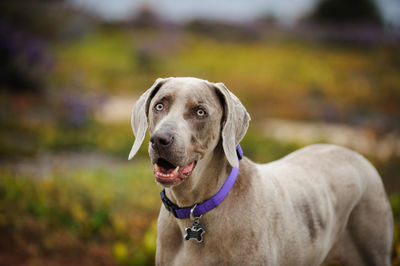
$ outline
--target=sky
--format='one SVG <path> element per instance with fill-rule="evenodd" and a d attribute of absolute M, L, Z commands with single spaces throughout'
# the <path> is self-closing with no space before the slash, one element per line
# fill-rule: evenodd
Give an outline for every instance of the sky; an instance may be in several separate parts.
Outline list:
<path fill-rule="evenodd" d="M 280 22 L 286 24 L 294 23 L 296 19 L 305 15 L 312 10 L 315 4 L 318 0 L 117 0 L 116 0 L 68 0 L 72 5 L 94 13 L 107 20 L 125 20 L 130 18 L 136 14 L 139 9 L 145 5 L 150 7 L 158 14 L 166 19 L 179 22 L 190 20 L 194 18 L 206 18 L 240 22 L 257 18 L 262 16 L 273 15 Z M 382 13 L 386 24 L 390 24 L 398 28 L 400 27 L 400 0 L 375 0 Z"/>

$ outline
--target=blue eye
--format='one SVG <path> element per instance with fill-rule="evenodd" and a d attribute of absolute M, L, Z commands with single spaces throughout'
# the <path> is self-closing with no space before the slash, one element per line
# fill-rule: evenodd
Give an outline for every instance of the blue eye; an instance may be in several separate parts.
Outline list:
<path fill-rule="evenodd" d="M 196 112 L 197 116 L 201 117 L 205 116 L 206 113 L 203 109 L 199 108 Z"/>
<path fill-rule="evenodd" d="M 155 107 L 156 110 L 158 111 L 162 111 L 164 109 L 164 105 L 160 103 L 158 103 Z"/>

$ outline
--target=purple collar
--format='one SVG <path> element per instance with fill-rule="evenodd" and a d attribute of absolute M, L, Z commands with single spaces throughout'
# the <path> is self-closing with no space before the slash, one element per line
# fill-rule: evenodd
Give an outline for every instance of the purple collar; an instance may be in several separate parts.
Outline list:
<path fill-rule="evenodd" d="M 225 198 L 228 194 L 232 188 L 236 180 L 239 171 L 239 167 L 237 168 L 233 168 L 227 179 L 223 185 L 220 189 L 214 196 L 207 200 L 203 202 L 198 204 L 193 211 L 193 216 L 198 217 L 213 209 L 219 205 Z M 175 217 L 181 219 L 185 219 L 190 217 L 190 212 L 194 205 L 187 207 L 180 207 L 168 199 L 165 192 L 165 189 L 163 189 L 160 194 L 161 195 L 161 199 L 165 206 L 167 210 L 171 212 Z M 243 156 L 243 152 L 240 146 L 241 145 L 237 145 L 236 152 L 237 150 L 238 159 L 241 160 Z"/>

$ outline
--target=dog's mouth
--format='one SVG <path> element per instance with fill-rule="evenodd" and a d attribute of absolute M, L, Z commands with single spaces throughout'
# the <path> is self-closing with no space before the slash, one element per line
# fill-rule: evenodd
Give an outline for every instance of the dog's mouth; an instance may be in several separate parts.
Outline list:
<path fill-rule="evenodd" d="M 182 167 L 174 165 L 165 159 L 160 157 L 154 165 L 154 172 L 157 182 L 158 182 L 164 185 L 170 185 L 175 184 L 191 175 L 196 165 L 196 161 L 194 161 Z"/>

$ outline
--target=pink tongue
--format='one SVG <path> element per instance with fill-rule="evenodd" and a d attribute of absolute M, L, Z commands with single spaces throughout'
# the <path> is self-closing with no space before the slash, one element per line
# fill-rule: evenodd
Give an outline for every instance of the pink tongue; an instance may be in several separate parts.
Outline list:
<path fill-rule="evenodd" d="M 193 170 L 194 164 L 194 162 L 193 162 L 189 164 L 184 167 L 179 171 L 183 174 L 185 174 L 189 173 Z"/>

